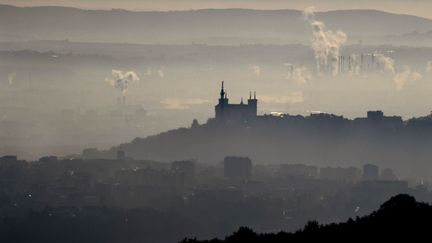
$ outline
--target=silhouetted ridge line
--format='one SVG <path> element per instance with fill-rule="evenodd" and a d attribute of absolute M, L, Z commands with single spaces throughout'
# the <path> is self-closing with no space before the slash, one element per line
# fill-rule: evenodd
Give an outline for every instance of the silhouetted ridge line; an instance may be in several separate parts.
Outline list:
<path fill-rule="evenodd" d="M 85 41 L 106 41 L 123 43 L 127 42 L 172 44 L 173 43 L 202 43 L 225 44 L 263 43 L 268 44 L 301 43 L 308 40 L 308 32 L 301 17 L 301 10 L 263 10 L 241 9 L 207 9 L 176 11 L 133 11 L 120 9 L 100 10 L 89 10 L 67 7 L 44 6 L 36 7 L 17 7 L 9 5 L 0 5 L 0 19 L 3 31 L 7 30 L 8 36 L 1 36 L 0 40 L 13 41 L 21 41 L 43 39 L 67 39 Z M 413 31 L 424 32 L 431 31 L 432 23 L 430 19 L 409 15 L 394 14 L 375 10 L 338 10 L 340 11 L 316 12 L 317 17 L 325 22 L 327 26 L 337 29 L 347 30 L 348 34 L 354 38 L 368 36 L 402 35 Z M 134 33 L 132 39 L 130 33 Z"/>
<path fill-rule="evenodd" d="M 381 239 L 386 241 L 395 240 L 408 239 L 412 240 L 429 238 L 430 224 L 432 217 L 432 206 L 426 203 L 417 202 L 415 198 L 409 195 L 402 194 L 393 197 L 386 202 L 376 211 L 366 216 L 353 219 L 349 218 L 346 222 L 321 225 L 315 221 L 311 221 L 306 224 L 304 228 L 293 233 L 282 232 L 274 233 L 257 233 L 246 227 L 242 227 L 237 231 L 223 239 L 202 240 L 192 239 L 184 239 L 181 243 L 196 243 L 200 242 L 205 243 L 264 242 L 310 242 L 319 240 L 323 242 L 332 241 L 343 242 L 365 242 L 374 239 L 374 240 Z"/>
<path fill-rule="evenodd" d="M 344 165 L 353 166 L 360 161 L 373 161 L 380 166 L 393 168 L 397 171 L 412 171 L 415 176 L 428 176 L 430 171 L 416 168 L 427 168 L 430 164 L 432 140 L 432 115 L 404 120 L 399 116 L 387 116 L 381 111 L 368 111 L 366 116 L 352 119 L 337 115 L 325 113 L 313 113 L 307 116 L 286 114 L 270 115 L 258 115 L 260 97 L 248 92 L 249 98 L 246 103 L 229 103 L 226 86 L 221 88 L 218 101 L 215 107 L 215 116 L 202 125 L 195 121 L 190 128 L 180 128 L 144 138 L 137 138 L 130 142 L 116 146 L 106 151 L 93 150 L 91 154 L 83 152 L 82 158 L 114 158 L 119 150 L 126 152 L 133 159 L 149 159 L 163 161 L 168 161 L 180 159 L 194 159 L 208 163 L 218 163 L 227 155 L 246 155 L 259 164 L 275 164 L 288 160 L 302 163 L 329 166 L 336 161 L 344 161 Z M 305 153 L 305 147 L 309 152 Z"/>

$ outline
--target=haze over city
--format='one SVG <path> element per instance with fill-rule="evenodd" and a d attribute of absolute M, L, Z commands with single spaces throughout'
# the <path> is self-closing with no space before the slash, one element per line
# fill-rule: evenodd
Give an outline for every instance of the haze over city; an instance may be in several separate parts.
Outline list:
<path fill-rule="evenodd" d="M 372 222 L 394 222 L 378 233 L 383 235 L 397 227 L 406 228 L 405 221 L 414 220 L 420 225 L 431 201 L 430 185 L 432 178 L 432 95 L 432 1 L 380 0 L 376 1 L 304 0 L 200 0 L 90 1 L 0 0 L 0 176 L 3 189 L 0 198 L 0 238 L 8 242 L 60 242 L 184 242 L 192 243 L 219 238 L 210 242 L 239 242 L 251 236 L 257 241 L 322 240 L 313 231 L 333 238 L 360 232 L 371 234 Z M 425 233 L 421 228 L 406 230 L 419 235 Z M 393 221 L 385 215 L 405 215 L 421 208 L 410 213 Z M 50 236 L 50 227 L 56 228 L 58 233 Z M 280 230 L 287 234 L 272 235 Z"/>

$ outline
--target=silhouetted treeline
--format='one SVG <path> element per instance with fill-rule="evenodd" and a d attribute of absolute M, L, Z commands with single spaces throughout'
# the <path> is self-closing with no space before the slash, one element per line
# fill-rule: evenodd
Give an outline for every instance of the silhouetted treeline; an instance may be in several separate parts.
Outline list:
<path fill-rule="evenodd" d="M 29 211 L 24 217 L 16 218 L 2 217 L 0 221 L 0 242 L 176 242 L 179 235 L 184 234 L 194 228 L 199 228 L 199 222 L 189 219 L 184 215 L 163 212 L 151 209 L 119 209 L 103 207 L 61 208 L 48 207 L 39 212 Z M 372 238 L 391 240 L 409 237 L 413 238 L 427 237 L 432 215 L 432 206 L 425 203 L 417 202 L 414 197 L 404 194 L 400 194 L 387 201 L 376 211 L 367 216 L 350 219 L 343 223 L 336 223 L 321 225 L 316 221 L 309 221 L 304 228 L 293 233 L 282 232 L 274 233 L 257 233 L 246 227 L 242 227 L 236 232 L 222 240 L 218 239 L 207 240 L 185 239 L 181 243 L 201 243 L 264 242 L 309 242 L 313 240 L 351 241 L 365 241 Z"/>
<path fill-rule="evenodd" d="M 413 240 L 418 239 L 426 239 L 429 237 L 430 225 L 430 220 L 432 217 L 432 205 L 425 203 L 417 202 L 415 198 L 406 194 L 401 194 L 393 197 L 382 205 L 378 210 L 366 216 L 348 220 L 343 223 L 335 223 L 324 225 L 319 224 L 317 221 L 311 221 L 306 224 L 304 228 L 293 233 L 282 232 L 274 233 L 265 233 L 259 234 L 246 227 L 242 227 L 237 231 L 223 240 L 217 239 L 208 240 L 184 239 L 181 243 L 205 243 L 264 242 L 268 243 L 277 242 L 308 242 L 317 241 L 328 242 L 333 241 L 342 242 L 363 242 L 380 239 L 385 241 L 407 239 Z"/>

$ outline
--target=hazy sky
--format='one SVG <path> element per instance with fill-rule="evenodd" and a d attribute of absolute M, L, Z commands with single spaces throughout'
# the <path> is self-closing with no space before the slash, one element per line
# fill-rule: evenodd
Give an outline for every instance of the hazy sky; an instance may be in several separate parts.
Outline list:
<path fill-rule="evenodd" d="M 432 19 L 432 0 L 123 0 L 119 1 L 111 0 L 0 0 L 0 3 L 21 6 L 55 5 L 60 6 L 68 6 L 91 9 L 99 9 L 120 8 L 132 10 L 178 10 L 208 8 L 242 8 L 265 9 L 303 9 L 309 6 L 314 5 L 318 11 L 322 11 L 338 9 L 375 9 L 392 12 L 416 15 Z"/>

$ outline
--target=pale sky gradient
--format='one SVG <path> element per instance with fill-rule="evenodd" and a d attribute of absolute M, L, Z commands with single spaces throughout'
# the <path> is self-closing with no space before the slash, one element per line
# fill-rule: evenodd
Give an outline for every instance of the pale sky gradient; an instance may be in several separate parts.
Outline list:
<path fill-rule="evenodd" d="M 113 0 L 0 0 L 0 4 L 7 4 L 19 6 L 40 6 L 44 5 L 57 6 L 68 6 L 89 9 L 103 9 L 118 8 L 136 11 L 151 10 L 158 10 L 162 11 L 173 10 L 183 10 L 209 8 L 240 8 L 263 9 L 303 9 L 312 5 L 316 7 L 317 11 L 323 11 L 339 9 L 374 9 L 397 13 L 415 15 L 432 19 L 432 0 L 120 0 L 115 1 Z"/>

